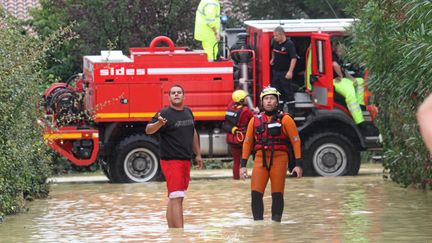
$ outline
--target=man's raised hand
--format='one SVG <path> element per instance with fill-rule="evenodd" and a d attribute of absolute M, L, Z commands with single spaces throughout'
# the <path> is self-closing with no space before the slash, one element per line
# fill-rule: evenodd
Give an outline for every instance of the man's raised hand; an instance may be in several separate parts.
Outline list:
<path fill-rule="evenodd" d="M 158 121 L 161 125 L 162 123 L 162 126 L 166 124 L 167 123 L 167 119 L 163 118 L 160 114 L 159 112 L 158 115 Z"/>

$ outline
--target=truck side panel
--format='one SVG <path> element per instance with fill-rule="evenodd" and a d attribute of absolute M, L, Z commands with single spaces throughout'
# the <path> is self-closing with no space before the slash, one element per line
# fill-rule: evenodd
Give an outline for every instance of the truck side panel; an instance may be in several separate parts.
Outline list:
<path fill-rule="evenodd" d="M 161 108 L 169 104 L 168 97 L 169 88 L 176 83 L 185 88 L 186 96 L 185 104 L 193 109 L 196 120 L 224 120 L 226 106 L 229 102 L 234 88 L 233 71 L 233 65 L 232 61 L 214 62 L 208 62 L 202 51 L 187 51 L 182 49 L 170 51 L 161 51 L 157 48 L 150 49 L 142 48 L 131 48 L 131 58 L 121 55 L 117 55 L 115 60 L 109 61 L 102 56 L 90 56 L 84 57 L 85 74 L 87 86 L 91 90 L 94 86 L 94 92 L 89 91 L 85 100 L 85 107 L 89 110 L 93 111 L 96 122 L 147 121 Z"/>

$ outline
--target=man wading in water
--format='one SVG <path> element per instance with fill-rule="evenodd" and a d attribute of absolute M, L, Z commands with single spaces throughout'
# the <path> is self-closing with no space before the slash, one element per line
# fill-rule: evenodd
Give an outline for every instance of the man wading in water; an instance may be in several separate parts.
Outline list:
<path fill-rule="evenodd" d="M 203 161 L 201 157 L 197 134 L 194 124 L 194 118 L 191 109 L 183 105 L 184 97 L 184 89 L 179 85 L 173 85 L 170 89 L 169 96 L 170 106 L 164 108 L 157 113 L 155 115 L 146 127 L 146 134 L 152 134 L 158 132 L 160 135 L 160 146 L 161 158 L 160 163 L 165 176 L 168 190 L 168 197 L 169 197 L 166 215 L 169 228 L 184 228 L 183 211 L 183 199 L 189 184 L 190 176 L 190 167 L 193 154 L 195 154 L 195 159 L 198 165 L 198 169 L 203 169 Z"/>

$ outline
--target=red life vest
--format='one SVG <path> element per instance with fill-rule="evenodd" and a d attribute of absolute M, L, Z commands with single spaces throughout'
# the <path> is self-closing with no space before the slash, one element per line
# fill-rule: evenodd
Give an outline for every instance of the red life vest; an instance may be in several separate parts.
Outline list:
<path fill-rule="evenodd" d="M 278 114 L 272 117 L 273 118 L 269 121 L 266 116 L 263 112 L 259 115 L 254 116 L 254 134 L 255 138 L 254 149 L 256 151 L 260 151 L 264 147 L 265 150 L 284 151 L 288 151 L 288 147 L 290 143 L 288 136 L 284 134 L 282 127 L 282 119 L 285 114 L 283 115 Z"/>
<path fill-rule="evenodd" d="M 228 144 L 241 145 L 242 145 L 244 136 L 246 131 L 247 123 L 243 124 L 239 124 L 240 118 L 240 117 L 245 110 L 248 109 L 246 106 L 241 106 L 239 109 L 235 103 L 232 103 L 228 108 L 227 113 L 226 111 L 224 126 L 223 126 L 227 133 L 226 136 L 226 140 Z M 231 130 L 235 126 L 238 128 L 237 133 L 241 133 L 241 135 L 234 134 L 233 135 Z M 238 139 L 240 138 L 241 140 Z"/>

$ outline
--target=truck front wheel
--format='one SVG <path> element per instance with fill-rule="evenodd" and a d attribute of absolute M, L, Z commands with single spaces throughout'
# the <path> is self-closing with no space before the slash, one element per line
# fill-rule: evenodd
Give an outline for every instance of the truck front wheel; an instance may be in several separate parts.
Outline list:
<path fill-rule="evenodd" d="M 133 135 L 124 139 L 118 144 L 114 153 L 112 156 L 113 160 L 109 163 L 110 169 L 111 181 L 116 183 L 145 182 L 155 180 L 161 180 L 163 177 L 159 163 L 158 148 L 154 140 L 144 135 Z"/>
<path fill-rule="evenodd" d="M 305 158 L 304 171 L 305 175 L 337 176 L 352 175 L 357 175 L 360 167 L 360 152 L 348 138 L 344 135 L 332 132 L 324 132 L 326 133 L 317 134 L 306 139 L 303 153 Z"/>

